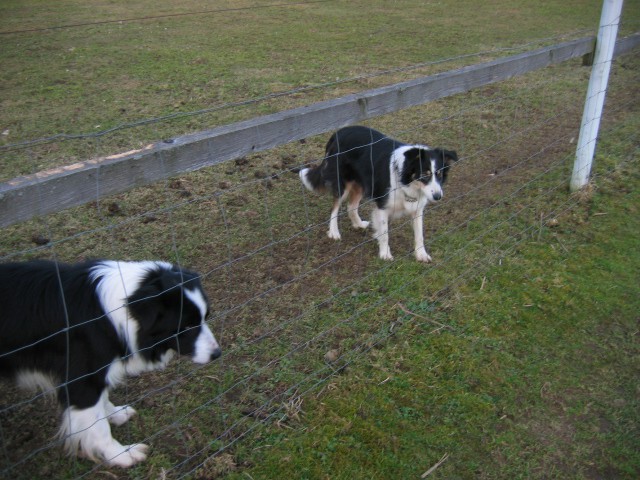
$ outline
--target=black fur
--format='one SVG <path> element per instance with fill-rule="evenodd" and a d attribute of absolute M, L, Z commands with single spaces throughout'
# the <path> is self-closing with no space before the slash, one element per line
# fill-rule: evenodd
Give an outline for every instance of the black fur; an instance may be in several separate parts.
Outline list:
<path fill-rule="evenodd" d="M 410 145 L 388 137 L 376 130 L 361 126 L 352 126 L 340 129 L 331 136 L 325 148 L 325 157 L 319 166 L 300 170 L 299 175 L 303 183 L 311 191 L 329 190 L 334 198 L 329 224 L 328 237 L 337 240 L 341 238 L 338 226 L 339 209 L 343 200 L 349 199 L 348 215 L 354 228 L 367 228 L 370 222 L 363 222 L 359 215 L 358 208 L 362 198 L 374 199 L 375 205 L 371 219 L 372 226 L 380 248 L 379 257 L 386 260 L 392 259 L 388 238 L 388 219 L 410 215 L 413 219 L 415 256 L 420 261 L 432 261 L 423 244 L 423 211 L 427 204 L 441 200 L 443 193 L 442 187 L 446 181 L 450 164 L 458 160 L 457 152 L 438 148 L 433 149 L 424 145 Z"/>
<path fill-rule="evenodd" d="M 194 304 L 185 299 L 182 285 L 190 289 L 197 289 L 203 292 L 199 274 L 184 269 L 180 270 L 175 266 L 170 270 L 164 270 L 152 271 L 137 290 L 129 297 L 129 309 L 140 325 L 139 336 L 139 348 L 141 353 L 148 361 L 155 362 L 159 361 L 161 356 L 169 349 L 175 350 L 182 355 L 190 355 L 194 353 L 195 340 L 199 333 L 200 313 Z M 182 313 L 177 309 L 182 308 Z"/>
<path fill-rule="evenodd" d="M 60 406 L 69 410 L 80 422 L 86 421 L 81 412 L 90 408 L 99 417 L 84 428 L 72 432 L 62 423 L 61 430 L 70 453 L 84 453 L 87 457 L 126 467 L 144 459 L 146 446 L 141 444 L 130 456 L 130 450 L 111 438 L 109 427 L 91 425 L 108 421 L 125 422 L 135 411 L 120 413 L 117 420 L 108 419 L 112 406 L 108 401 L 108 390 L 123 380 L 126 374 L 135 374 L 164 366 L 170 357 L 164 354 L 174 350 L 182 354 L 194 355 L 194 362 L 203 363 L 220 356 L 221 352 L 204 319 L 208 310 L 208 303 L 197 274 L 163 262 L 128 262 L 94 261 L 73 265 L 48 261 L 33 261 L 22 263 L 0 263 L 0 376 L 21 378 L 37 373 L 48 379 L 44 385 L 38 379 L 36 386 L 55 389 Z"/>
<path fill-rule="evenodd" d="M 378 208 L 384 208 L 387 196 L 390 190 L 389 163 L 391 156 L 395 150 L 408 144 L 390 138 L 375 129 L 362 126 L 353 126 L 340 129 L 331 136 L 325 147 L 325 158 L 319 167 L 308 169 L 306 177 L 315 190 L 329 189 L 335 198 L 339 198 L 345 190 L 347 183 L 354 182 L 361 186 L 365 197 L 375 200 Z M 409 185 L 412 181 L 424 178 L 425 173 L 431 170 L 430 159 L 436 160 L 437 170 L 436 174 L 441 178 L 441 184 L 446 181 L 449 164 L 458 160 L 456 152 L 442 149 L 413 148 L 405 153 L 407 161 L 399 175 L 402 185 Z"/>
<path fill-rule="evenodd" d="M 126 353 L 126 346 L 120 341 L 114 328 L 102 309 L 89 278 L 89 269 L 84 265 L 76 267 L 44 261 L 0 265 L 0 300 L 3 312 L 0 322 L 0 374 L 7 376 L 23 370 L 34 370 L 48 374 L 60 383 L 66 380 L 67 364 L 69 368 L 69 389 L 58 389 L 61 403 L 82 408 L 95 404 L 105 384 L 105 367 L 116 357 L 123 357 Z M 73 381 L 82 377 L 83 381 Z M 65 398 L 68 390 L 69 398 Z"/>

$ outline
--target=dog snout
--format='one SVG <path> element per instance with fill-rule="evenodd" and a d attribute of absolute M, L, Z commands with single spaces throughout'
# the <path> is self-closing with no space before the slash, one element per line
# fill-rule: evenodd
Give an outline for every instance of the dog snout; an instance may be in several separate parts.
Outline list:
<path fill-rule="evenodd" d="M 192 360 L 196 363 L 203 364 L 207 363 L 221 356 L 222 352 L 220 347 L 213 334 L 206 324 L 202 324 L 200 333 L 196 339 L 194 353 Z"/>
<path fill-rule="evenodd" d="M 435 192 L 434 191 L 433 196 L 434 201 L 438 201 L 441 200 L 442 196 L 442 193 L 440 192 Z"/>
<path fill-rule="evenodd" d="M 221 348 L 217 346 L 207 351 L 201 351 L 197 352 L 192 358 L 192 362 L 199 364 L 206 364 L 218 358 L 223 354 Z"/>

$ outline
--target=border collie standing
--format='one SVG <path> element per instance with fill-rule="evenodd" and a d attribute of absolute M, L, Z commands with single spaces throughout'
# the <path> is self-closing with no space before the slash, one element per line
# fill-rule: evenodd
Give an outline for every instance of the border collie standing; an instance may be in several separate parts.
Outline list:
<path fill-rule="evenodd" d="M 364 196 L 375 201 L 372 217 L 373 228 L 379 244 L 379 258 L 387 260 L 393 259 L 389 246 L 388 224 L 390 219 L 410 215 L 413 219 L 415 254 L 417 260 L 427 262 L 432 261 L 424 246 L 423 229 L 423 210 L 427 204 L 441 199 L 443 195 L 442 186 L 445 182 L 450 164 L 458 160 L 456 152 L 422 145 L 409 145 L 387 137 L 379 131 L 363 126 L 353 126 L 340 129 L 332 135 L 327 144 L 325 158 L 318 167 L 301 169 L 299 175 L 306 188 L 312 191 L 331 190 L 334 200 L 329 225 L 328 237 L 339 240 L 338 213 L 342 202 L 348 198 L 348 215 L 354 228 L 367 228 L 369 222 L 362 221 L 357 211 L 361 200 Z"/>
<path fill-rule="evenodd" d="M 175 352 L 191 355 L 194 362 L 203 364 L 220 356 L 221 350 L 205 320 L 208 314 L 208 301 L 197 274 L 164 262 L 95 261 L 74 265 L 42 261 L 0 264 L 0 374 L 15 376 L 21 386 L 57 392 L 58 401 L 64 410 L 59 433 L 68 452 L 114 466 L 127 467 L 146 459 L 147 444 L 122 445 L 112 437 L 109 424 L 122 425 L 136 413 L 130 406 L 114 406 L 109 399 L 109 390 L 124 381 L 126 376 L 163 368 Z"/>

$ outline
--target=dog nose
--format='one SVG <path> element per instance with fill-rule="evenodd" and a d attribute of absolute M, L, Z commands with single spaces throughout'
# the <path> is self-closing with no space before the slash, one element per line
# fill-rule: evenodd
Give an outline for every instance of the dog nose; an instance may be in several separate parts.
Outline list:
<path fill-rule="evenodd" d="M 222 352 L 220 348 L 216 348 L 211 354 L 211 360 L 214 360 L 218 358 L 222 355 Z"/>
<path fill-rule="evenodd" d="M 433 194 L 433 198 L 435 201 L 439 201 L 442 197 L 442 193 L 438 192 L 436 192 Z"/>

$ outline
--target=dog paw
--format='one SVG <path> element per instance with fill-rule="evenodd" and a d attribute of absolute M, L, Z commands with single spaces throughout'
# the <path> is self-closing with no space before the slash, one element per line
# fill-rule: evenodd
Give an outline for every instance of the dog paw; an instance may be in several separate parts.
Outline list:
<path fill-rule="evenodd" d="M 109 422 L 114 425 L 119 426 L 125 423 L 137 413 L 135 409 L 127 405 L 122 406 L 114 406 L 113 411 L 108 417 Z"/>
<path fill-rule="evenodd" d="M 362 221 L 358 224 L 357 224 L 352 225 L 356 228 L 364 229 L 368 228 L 368 227 L 370 223 L 369 221 Z"/>
<path fill-rule="evenodd" d="M 423 249 L 421 250 L 417 250 L 415 254 L 417 260 L 423 262 L 427 263 L 432 262 L 432 257 Z"/>
<path fill-rule="evenodd" d="M 393 260 L 393 257 L 389 249 L 385 249 L 387 250 L 381 250 L 379 254 L 379 258 L 383 260 L 389 260 L 387 261 Z"/>
<path fill-rule="evenodd" d="M 145 444 L 134 444 L 132 445 L 122 446 L 122 450 L 106 460 L 106 463 L 110 466 L 114 466 L 124 468 L 128 468 L 147 459 L 147 454 L 149 447 Z"/>
<path fill-rule="evenodd" d="M 327 233 L 328 237 L 334 240 L 340 240 L 341 238 L 339 231 L 335 231 L 329 230 Z"/>

